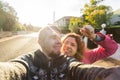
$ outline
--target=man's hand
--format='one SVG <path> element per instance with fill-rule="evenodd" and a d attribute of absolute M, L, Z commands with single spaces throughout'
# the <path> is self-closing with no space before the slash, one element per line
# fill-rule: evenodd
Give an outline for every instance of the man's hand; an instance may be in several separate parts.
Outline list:
<path fill-rule="evenodd" d="M 120 67 L 116 68 L 118 69 L 115 69 L 113 73 L 104 79 L 105 80 L 120 80 Z"/>

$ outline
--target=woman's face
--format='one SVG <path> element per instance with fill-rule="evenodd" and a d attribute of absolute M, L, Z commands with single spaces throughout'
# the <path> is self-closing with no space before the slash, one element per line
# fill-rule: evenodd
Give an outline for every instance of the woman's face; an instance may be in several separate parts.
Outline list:
<path fill-rule="evenodd" d="M 74 56 L 76 54 L 78 46 L 77 45 L 75 38 L 71 37 L 67 37 L 64 41 L 61 48 L 61 53 L 66 55 L 69 56 Z"/>

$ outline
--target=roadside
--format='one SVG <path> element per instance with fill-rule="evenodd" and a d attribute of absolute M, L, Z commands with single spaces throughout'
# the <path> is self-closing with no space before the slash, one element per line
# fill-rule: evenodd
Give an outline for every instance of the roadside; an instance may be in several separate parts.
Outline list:
<path fill-rule="evenodd" d="M 35 50 L 38 49 L 39 45 L 37 43 L 37 38 L 33 36 L 32 38 L 32 34 L 30 37 L 30 34 L 26 34 L 28 35 L 13 35 L 13 36 L 0 39 L 0 61 L 5 62 L 3 61 L 7 61 L 16 57 L 20 55 L 25 54 L 27 53 Z"/>
<path fill-rule="evenodd" d="M 4 41 L 18 37 L 22 34 L 27 34 L 31 32 L 23 31 L 12 32 L 8 31 L 3 31 L 5 32 L 0 32 L 0 42 Z"/>
<path fill-rule="evenodd" d="M 8 40 L 19 37 L 21 35 L 12 35 L 12 36 L 0 38 L 0 42 L 2 42 Z"/>

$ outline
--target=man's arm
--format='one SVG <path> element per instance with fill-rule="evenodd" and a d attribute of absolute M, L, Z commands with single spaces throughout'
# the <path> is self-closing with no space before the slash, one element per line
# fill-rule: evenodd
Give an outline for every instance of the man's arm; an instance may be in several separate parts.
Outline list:
<path fill-rule="evenodd" d="M 18 62 L 0 62 L 0 80 L 26 80 L 27 71 L 24 65 Z"/>
<path fill-rule="evenodd" d="M 73 76 L 70 78 L 73 78 L 75 80 L 120 80 L 120 67 L 110 67 L 112 68 L 105 67 L 107 68 L 103 67 L 102 67 L 94 65 L 85 65 L 81 64 L 78 62 L 74 62 L 70 63 L 70 68 L 69 66 L 70 72 L 70 76 Z"/>

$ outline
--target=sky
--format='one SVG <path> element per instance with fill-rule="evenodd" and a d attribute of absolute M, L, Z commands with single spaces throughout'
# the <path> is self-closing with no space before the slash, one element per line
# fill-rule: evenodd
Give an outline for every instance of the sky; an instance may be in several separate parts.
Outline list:
<path fill-rule="evenodd" d="M 89 2 L 89 0 L 0 0 L 8 3 L 9 3 L 9 5 L 13 7 L 17 13 L 17 17 L 19 18 L 19 22 L 21 22 L 23 24 L 31 24 L 35 26 L 39 26 L 41 27 L 45 26 L 49 24 L 51 24 L 55 21 L 65 16 L 74 16 L 79 17 L 81 14 L 80 9 L 84 7 L 84 4 Z M 104 4 L 112 7 L 114 11 L 115 10 L 116 10 L 120 8 L 119 4 L 120 2 L 120 0 L 106 0 L 101 4 Z"/>

